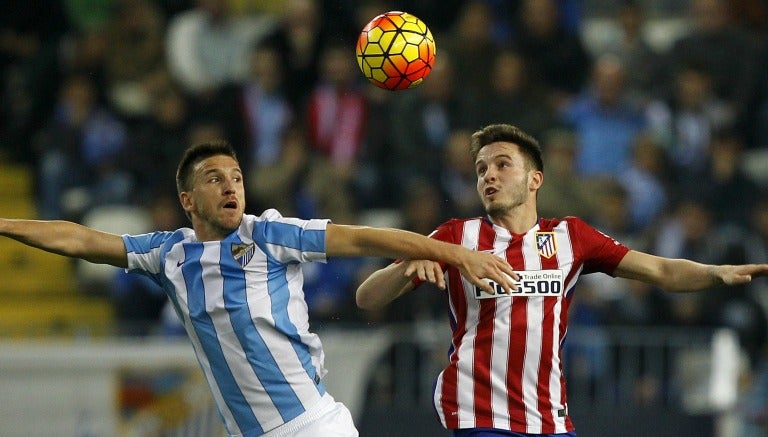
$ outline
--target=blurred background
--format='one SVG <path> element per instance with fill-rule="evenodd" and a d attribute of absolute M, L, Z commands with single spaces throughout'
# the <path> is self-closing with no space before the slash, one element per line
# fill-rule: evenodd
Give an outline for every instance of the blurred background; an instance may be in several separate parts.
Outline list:
<path fill-rule="evenodd" d="M 66 219 L 120 234 L 186 227 L 173 182 L 177 162 L 186 145 L 219 137 L 233 142 L 245 172 L 249 214 L 274 206 L 286 216 L 331 218 L 334 222 L 403 227 L 426 235 L 448 218 L 481 215 L 467 144 L 469 133 L 488 123 L 515 123 L 541 140 L 545 158 L 545 183 L 538 198 L 542 217 L 577 215 L 634 249 L 710 263 L 768 262 L 768 2 L 764 0 L 361 0 L 2 0 L 0 14 L 0 217 Z M 224 432 L 191 350 L 162 292 L 148 282 L 117 269 L 68 260 L 1 239 L 0 250 L 0 436 L 213 436 Z M 768 281 L 676 297 L 642 284 L 593 275 L 581 278 L 571 310 L 569 336 L 564 345 L 570 409 L 580 436 L 768 436 Z M 363 436 L 448 436 L 438 425 L 431 404 L 432 384 L 447 357 L 450 335 L 444 296 L 427 285 L 378 313 L 359 311 L 354 304 L 354 291 L 364 276 L 389 260 L 338 259 L 304 266 L 312 325 L 326 346 L 329 391 L 351 408 Z M 388 10 L 405 10 L 427 22 L 437 41 L 437 60 L 432 73 L 419 88 L 402 92 L 383 91 L 366 82 L 355 65 L 354 46 L 359 31 L 372 17 Z"/>

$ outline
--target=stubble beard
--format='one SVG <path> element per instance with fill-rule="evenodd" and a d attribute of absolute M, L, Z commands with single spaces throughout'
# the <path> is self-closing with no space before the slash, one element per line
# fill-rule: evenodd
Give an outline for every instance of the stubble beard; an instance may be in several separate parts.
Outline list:
<path fill-rule="evenodd" d="M 485 205 L 485 210 L 488 215 L 493 218 L 501 218 L 509 215 L 513 213 L 515 209 L 521 207 L 525 202 L 525 192 L 519 192 L 514 195 L 512 199 L 507 200 L 493 201 Z"/>
<path fill-rule="evenodd" d="M 202 222 L 206 223 L 208 228 L 212 231 L 221 236 L 226 236 L 238 229 L 242 220 L 242 213 L 235 223 L 230 224 L 230 220 L 227 218 L 218 216 L 214 213 L 204 209 L 199 216 Z"/>
<path fill-rule="evenodd" d="M 509 204 L 503 203 L 494 202 L 488 205 L 487 205 L 485 209 L 487 214 L 491 217 L 499 217 L 503 216 L 508 212 L 509 212 L 511 208 Z"/>

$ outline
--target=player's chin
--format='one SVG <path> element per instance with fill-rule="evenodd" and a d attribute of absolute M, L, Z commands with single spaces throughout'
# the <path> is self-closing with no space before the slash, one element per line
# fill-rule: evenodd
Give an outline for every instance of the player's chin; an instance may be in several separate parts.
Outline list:
<path fill-rule="evenodd" d="M 499 202 L 494 202 L 485 202 L 484 205 L 486 213 L 491 216 L 497 216 L 502 215 L 509 209 L 504 205 Z"/>
<path fill-rule="evenodd" d="M 234 209 L 225 211 L 221 219 L 221 223 L 222 227 L 232 230 L 236 229 L 240 224 L 243 215 L 243 211 Z"/>

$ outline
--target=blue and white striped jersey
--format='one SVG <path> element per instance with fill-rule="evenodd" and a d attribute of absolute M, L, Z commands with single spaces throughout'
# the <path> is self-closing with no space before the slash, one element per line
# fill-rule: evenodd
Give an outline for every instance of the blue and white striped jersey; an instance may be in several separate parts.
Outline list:
<path fill-rule="evenodd" d="M 238 229 L 221 241 L 198 242 L 193 230 L 185 228 L 175 231 L 123 236 L 128 254 L 128 271 L 146 274 L 164 288 L 184 325 L 228 431 L 233 436 L 258 436 L 294 418 L 318 402 L 326 390 L 320 379 L 327 373 L 323 366 L 324 355 L 319 337 L 309 331 L 308 310 L 304 299 L 303 280 L 300 263 L 315 261 L 326 262 L 325 241 L 326 220 L 304 220 L 282 217 L 278 211 L 271 209 L 259 216 L 245 215 Z"/>

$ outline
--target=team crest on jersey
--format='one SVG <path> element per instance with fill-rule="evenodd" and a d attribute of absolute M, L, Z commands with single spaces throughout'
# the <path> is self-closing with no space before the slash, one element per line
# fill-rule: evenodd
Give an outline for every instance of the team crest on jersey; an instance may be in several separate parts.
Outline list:
<path fill-rule="evenodd" d="M 231 248 L 231 252 L 234 259 L 244 268 L 249 262 L 252 258 L 255 252 L 255 243 L 246 244 L 242 243 L 237 244 L 232 242 Z"/>
<path fill-rule="evenodd" d="M 555 236 L 554 232 L 535 232 L 535 242 L 538 253 L 543 257 L 549 259 L 557 253 L 557 248 L 556 243 Z"/>

